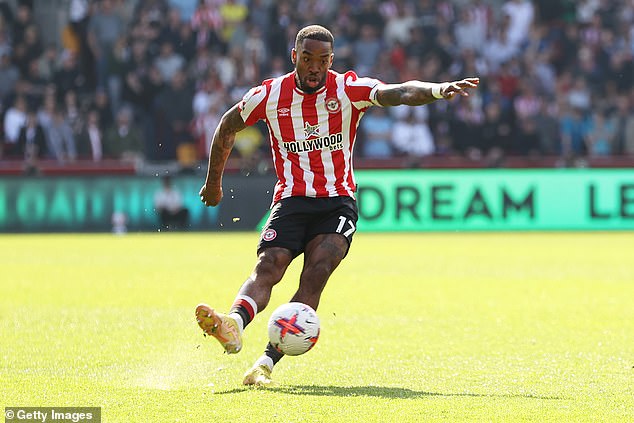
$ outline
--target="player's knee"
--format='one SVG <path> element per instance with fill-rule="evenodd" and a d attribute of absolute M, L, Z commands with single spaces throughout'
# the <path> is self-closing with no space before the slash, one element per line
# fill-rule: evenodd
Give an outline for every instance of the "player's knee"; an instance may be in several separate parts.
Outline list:
<path fill-rule="evenodd" d="M 336 267 L 330 260 L 321 260 L 310 263 L 306 266 L 301 277 L 310 283 L 304 284 L 307 288 L 312 288 L 321 291 L 321 290 Z"/>
<path fill-rule="evenodd" d="M 292 258 L 289 254 L 282 251 L 278 251 L 272 249 L 263 251 L 258 257 L 258 260 L 254 271 L 254 275 L 257 279 L 269 281 L 272 284 L 279 282 L 283 276 Z"/>

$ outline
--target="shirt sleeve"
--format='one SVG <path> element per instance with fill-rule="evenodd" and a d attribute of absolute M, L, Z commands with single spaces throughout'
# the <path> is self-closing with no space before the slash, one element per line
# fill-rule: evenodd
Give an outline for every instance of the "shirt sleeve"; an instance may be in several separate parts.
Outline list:
<path fill-rule="evenodd" d="M 344 77 L 345 90 L 353 105 L 357 108 L 363 110 L 373 105 L 381 106 L 381 105 L 376 98 L 377 88 L 385 83 L 377 79 L 368 77 L 358 77 L 354 71 L 348 71 Z"/>
<path fill-rule="evenodd" d="M 259 86 L 251 88 L 243 97 L 238 106 L 242 119 L 248 127 L 260 120 L 265 119 L 266 115 L 266 110 L 265 106 L 267 97 L 267 86 L 263 84 Z"/>

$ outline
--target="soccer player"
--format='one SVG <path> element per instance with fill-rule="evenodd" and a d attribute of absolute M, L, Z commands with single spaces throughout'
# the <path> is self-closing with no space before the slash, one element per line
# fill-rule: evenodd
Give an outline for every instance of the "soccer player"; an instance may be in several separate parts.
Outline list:
<path fill-rule="evenodd" d="M 468 90 L 478 86 L 479 78 L 440 83 L 410 81 L 398 84 L 386 84 L 376 79 L 358 76 L 352 71 L 338 73 L 332 70 L 334 40 L 331 32 L 322 26 L 312 25 L 299 30 L 290 56 L 295 67 L 293 72 L 264 82 L 248 91 L 240 101 L 224 114 L 213 136 L 206 180 L 200 191 L 200 198 L 206 206 L 216 206 L 222 200 L 222 176 L 225 164 L 233 146 L 236 133 L 262 119 L 268 126 L 274 166 L 278 180 L 274 190 L 271 213 L 261 235 L 257 250 L 257 261 L 251 274 L 241 287 L 228 314 L 221 313 L 205 304 L 198 305 L 195 312 L 197 322 L 205 334 L 215 337 L 229 354 L 240 352 L 242 345 L 242 331 L 267 305 L 273 288 L 281 279 L 292 260 L 303 253 L 304 261 L 298 288 L 291 300 L 304 303 L 317 310 L 321 294 L 330 276 L 348 252 L 356 227 L 358 212 L 354 195 L 356 188 L 352 165 L 352 154 L 359 121 L 370 106 L 424 105 L 439 99 L 450 99 L 457 95 L 468 96 Z M 243 384 L 265 386 L 271 383 L 271 373 L 274 365 L 284 356 L 269 343 L 263 354 L 245 374 Z"/>

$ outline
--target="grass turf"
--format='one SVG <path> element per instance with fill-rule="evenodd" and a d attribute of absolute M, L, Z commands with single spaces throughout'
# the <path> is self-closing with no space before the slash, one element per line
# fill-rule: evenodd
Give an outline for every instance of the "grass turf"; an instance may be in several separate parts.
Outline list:
<path fill-rule="evenodd" d="M 322 322 L 321 338 L 314 349 L 304 356 L 285 358 L 273 372 L 278 387 L 266 391 L 241 386 L 242 374 L 264 349 L 268 313 L 292 296 L 301 266 L 301 257 L 292 265 L 283 281 L 276 288 L 269 307 L 246 329 L 244 350 L 238 355 L 224 356 L 215 340 L 203 338 L 193 318 L 193 309 L 200 300 L 226 310 L 254 263 L 257 234 L 165 234 L 0 236 L 0 406 L 100 406 L 104 422 L 243 421 L 265 422 L 574 421 L 631 421 L 634 417 L 634 263 L 634 237 L 631 233 L 357 234 L 350 254 L 330 280 L 318 311 Z"/>

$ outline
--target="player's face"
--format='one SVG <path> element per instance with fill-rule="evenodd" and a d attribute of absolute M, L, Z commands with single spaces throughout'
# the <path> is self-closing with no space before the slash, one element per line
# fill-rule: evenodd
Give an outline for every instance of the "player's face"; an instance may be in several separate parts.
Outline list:
<path fill-rule="evenodd" d="M 328 42 L 310 39 L 305 39 L 301 44 L 292 50 L 292 60 L 295 65 L 296 73 L 296 85 L 303 91 L 309 93 L 314 93 L 326 84 L 327 72 L 331 67 L 334 56 L 331 44 Z"/>

